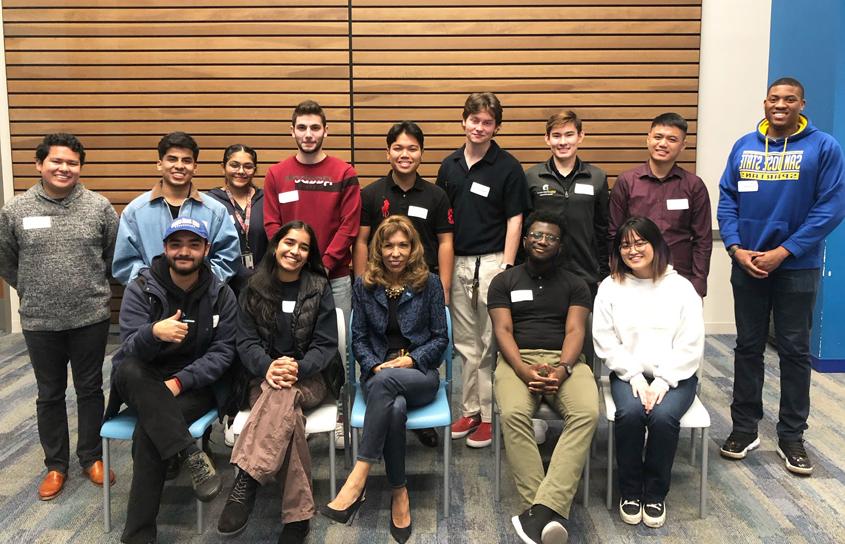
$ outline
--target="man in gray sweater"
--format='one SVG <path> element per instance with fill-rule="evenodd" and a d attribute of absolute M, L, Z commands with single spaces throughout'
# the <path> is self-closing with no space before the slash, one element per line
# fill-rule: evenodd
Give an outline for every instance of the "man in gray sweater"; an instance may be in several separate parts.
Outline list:
<path fill-rule="evenodd" d="M 47 134 L 36 150 L 36 168 L 42 180 L 0 209 L 0 274 L 18 293 L 21 303 L 19 312 L 24 335 L 39 392 L 36 401 L 38 429 L 48 471 L 38 490 L 40 500 L 52 500 L 62 491 L 69 467 L 69 435 L 65 399 L 68 360 L 71 367 L 78 408 L 78 439 L 76 452 L 84 474 L 96 485 L 103 485 L 102 449 L 99 433 L 104 407 L 102 368 L 110 320 L 110 297 L 109 276 L 118 222 L 116 213 L 106 198 L 83 187 L 78 181 L 86 152 L 73 134 Z M 111 472 L 108 478 L 112 484 L 115 476 Z"/>

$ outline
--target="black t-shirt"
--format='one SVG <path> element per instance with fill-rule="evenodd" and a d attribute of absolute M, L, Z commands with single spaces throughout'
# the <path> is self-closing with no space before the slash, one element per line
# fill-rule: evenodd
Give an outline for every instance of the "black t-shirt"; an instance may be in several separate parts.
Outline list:
<path fill-rule="evenodd" d="M 283 356 L 293 357 L 295 352 L 294 338 L 290 332 L 293 313 L 299 290 L 300 284 L 300 279 L 292 282 L 280 282 L 280 291 L 282 298 L 282 305 L 278 310 L 276 315 L 277 325 L 277 330 L 283 331 L 287 331 L 287 334 L 277 334 L 273 339 L 272 351 L 271 356 L 275 358 Z"/>
<path fill-rule="evenodd" d="M 410 342 L 402 333 L 398 318 L 398 314 L 399 298 L 388 298 L 388 322 L 386 332 L 388 343 L 388 354 L 402 349 L 406 349 L 410 346 Z"/>
<path fill-rule="evenodd" d="M 469 168 L 464 157 L 464 146 L 445 158 L 441 164 L 437 178 L 437 185 L 445 189 L 454 211 L 455 227 L 455 255 L 482 255 L 504 251 L 506 224 L 509 218 L 522 214 L 530 208 L 530 204 L 525 175 L 519 161 L 492 141 L 489 149 L 482 159 Z"/>
<path fill-rule="evenodd" d="M 438 272 L 438 234 L 447 233 L 454 231 L 451 206 L 444 190 L 418 176 L 414 186 L 406 192 L 396 185 L 391 174 L 384 177 L 362 189 L 361 226 L 371 227 L 370 240 L 383 219 L 391 215 L 401 214 L 409 218 L 420 235 L 427 265 L 432 272 Z"/>
<path fill-rule="evenodd" d="M 487 308 L 508 308 L 511 312 L 514 338 L 520 349 L 538 349 L 561 350 L 565 335 L 565 325 L 569 307 L 576 306 L 591 308 L 591 294 L 584 280 L 572 273 L 559 267 L 554 267 L 548 275 L 538 275 L 530 273 L 525 263 L 509 269 L 495 276 L 489 287 L 487 304 Z"/>

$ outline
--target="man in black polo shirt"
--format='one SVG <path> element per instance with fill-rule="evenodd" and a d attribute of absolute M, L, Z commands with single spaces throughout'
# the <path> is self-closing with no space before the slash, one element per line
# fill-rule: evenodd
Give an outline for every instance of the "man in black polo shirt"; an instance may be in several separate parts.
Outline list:
<path fill-rule="evenodd" d="M 366 268 L 369 242 L 374 231 L 385 218 L 391 215 L 400 214 L 408 217 L 420 235 L 427 265 L 431 271 L 440 275 L 447 305 L 449 300 L 454 260 L 453 237 L 454 225 L 451 206 L 444 190 L 420 177 L 417 171 L 421 162 L 424 145 L 424 135 L 417 123 L 403 121 L 392 126 L 387 135 L 387 157 L 391 165 L 391 173 L 362 189 L 362 204 L 360 228 L 353 248 L 353 263 L 355 276 L 361 276 Z"/>
<path fill-rule="evenodd" d="M 437 185 L 445 189 L 454 211 L 455 225 L 455 268 L 453 276 L 450 307 L 452 312 L 455 347 L 461 357 L 463 366 L 462 417 L 452 424 L 452 439 L 467 436 L 467 445 L 471 447 L 486 447 L 491 443 L 492 387 L 492 371 L 496 355 L 495 343 L 486 305 L 488 288 L 494 276 L 514 263 L 521 233 L 522 215 L 528 208 L 529 204 L 524 172 L 516 159 L 497 145 L 493 138 L 501 127 L 503 107 L 493 93 L 472 93 L 465 102 L 462 125 L 466 136 L 466 144 L 444 159 L 438 172 Z"/>
<path fill-rule="evenodd" d="M 497 276 L 491 283 L 487 304 L 499 349 L 498 363 L 495 372 L 495 393 L 500 410 L 506 453 L 525 511 L 511 520 L 522 541 L 548 544 L 565 542 L 567 537 L 567 518 L 598 420 L 598 393 L 592 372 L 580 354 L 585 336 L 585 322 L 591 306 L 591 296 L 585 281 L 558 265 L 562 231 L 557 213 L 535 212 L 529 216 L 527 233 L 524 239 L 526 262 Z M 565 428 L 557 443 L 546 473 L 535 440 L 531 419 L 538 406 L 541 394 L 565 420 Z"/>
<path fill-rule="evenodd" d="M 546 123 L 545 143 L 551 148 L 552 156 L 546 161 L 536 165 L 525 172 L 533 209 L 539 211 L 549 211 L 558 215 L 566 231 L 562 242 L 566 259 L 565 266 L 585 280 L 594 299 L 601 280 L 609 274 L 608 249 L 609 193 L 606 175 L 602 170 L 581 160 L 576 154 L 584 136 L 581 120 L 574 111 L 564 111 L 552 115 Z"/>

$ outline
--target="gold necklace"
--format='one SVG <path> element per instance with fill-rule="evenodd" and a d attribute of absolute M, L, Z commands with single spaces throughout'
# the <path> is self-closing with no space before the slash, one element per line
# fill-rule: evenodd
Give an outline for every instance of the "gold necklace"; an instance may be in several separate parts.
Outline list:
<path fill-rule="evenodd" d="M 385 292 L 386 296 L 390 299 L 395 299 L 399 297 L 405 290 L 404 286 L 394 286 L 396 287 L 385 286 Z"/>

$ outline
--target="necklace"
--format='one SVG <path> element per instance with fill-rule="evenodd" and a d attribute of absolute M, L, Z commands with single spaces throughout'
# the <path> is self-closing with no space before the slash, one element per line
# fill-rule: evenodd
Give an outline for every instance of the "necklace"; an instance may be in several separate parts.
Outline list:
<path fill-rule="evenodd" d="M 404 286 L 400 286 L 394 287 L 385 286 L 385 292 L 386 296 L 390 299 L 395 299 L 399 297 L 404 291 Z"/>

